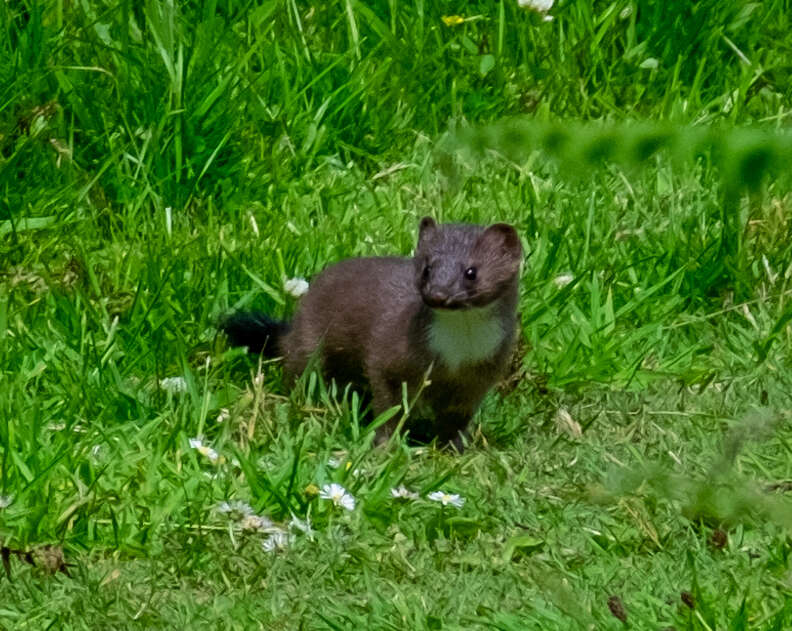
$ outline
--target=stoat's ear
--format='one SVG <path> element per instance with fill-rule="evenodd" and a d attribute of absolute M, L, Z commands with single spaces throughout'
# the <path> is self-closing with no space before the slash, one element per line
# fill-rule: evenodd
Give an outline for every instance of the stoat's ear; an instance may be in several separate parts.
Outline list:
<path fill-rule="evenodd" d="M 502 260 L 517 272 L 522 258 L 522 246 L 518 235 L 513 226 L 503 223 L 497 223 L 488 227 L 481 235 L 478 242 L 478 248 L 486 252 L 490 257 Z"/>
<path fill-rule="evenodd" d="M 427 236 L 433 231 L 437 228 L 437 224 L 433 218 L 427 216 L 422 218 L 419 224 L 419 241 L 423 239 Z"/>

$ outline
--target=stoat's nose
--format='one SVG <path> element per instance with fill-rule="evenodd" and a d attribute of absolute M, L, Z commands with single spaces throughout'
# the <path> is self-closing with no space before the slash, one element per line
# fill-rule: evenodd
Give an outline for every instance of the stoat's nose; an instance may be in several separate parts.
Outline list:
<path fill-rule="evenodd" d="M 425 292 L 423 294 L 423 299 L 425 304 L 431 308 L 436 309 L 446 309 L 448 310 L 461 308 L 465 306 L 464 301 L 461 301 L 450 296 L 448 292 L 437 290 L 439 291 Z"/>
<path fill-rule="evenodd" d="M 442 308 L 446 306 L 450 297 L 447 292 L 437 290 L 430 292 L 424 292 L 423 297 L 425 304 L 432 308 Z"/>

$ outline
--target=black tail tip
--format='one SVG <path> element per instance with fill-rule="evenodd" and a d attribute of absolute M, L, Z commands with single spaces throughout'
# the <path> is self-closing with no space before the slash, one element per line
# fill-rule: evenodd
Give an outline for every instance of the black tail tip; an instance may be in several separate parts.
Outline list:
<path fill-rule="evenodd" d="M 289 323 L 271 318 L 263 314 L 252 312 L 240 312 L 221 317 L 219 328 L 224 331 L 232 345 L 245 347 L 252 353 L 261 353 L 269 357 L 277 357 L 280 353 L 280 340 L 289 330 Z"/>

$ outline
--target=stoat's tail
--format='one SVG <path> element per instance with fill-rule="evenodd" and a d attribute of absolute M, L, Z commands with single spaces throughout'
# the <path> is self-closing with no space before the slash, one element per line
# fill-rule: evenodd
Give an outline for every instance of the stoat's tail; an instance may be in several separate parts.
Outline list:
<path fill-rule="evenodd" d="M 273 319 L 261 313 L 249 312 L 239 312 L 226 317 L 222 320 L 220 327 L 226 334 L 233 345 L 247 347 L 250 353 L 260 353 L 267 357 L 276 357 L 282 355 L 281 348 L 281 340 L 290 328 L 287 322 Z"/>

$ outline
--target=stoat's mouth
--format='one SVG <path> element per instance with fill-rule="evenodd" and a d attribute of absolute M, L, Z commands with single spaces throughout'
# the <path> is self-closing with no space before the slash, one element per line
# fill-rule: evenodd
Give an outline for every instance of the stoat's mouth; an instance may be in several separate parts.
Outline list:
<path fill-rule="evenodd" d="M 436 310 L 447 311 L 451 311 L 464 310 L 469 308 L 473 305 L 465 301 L 453 300 L 442 298 L 436 298 L 428 296 L 423 296 L 424 303 L 429 307 Z"/>

